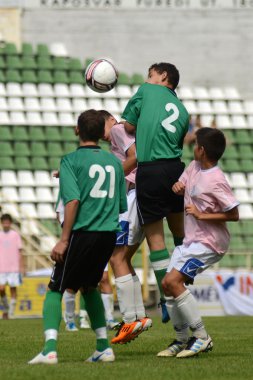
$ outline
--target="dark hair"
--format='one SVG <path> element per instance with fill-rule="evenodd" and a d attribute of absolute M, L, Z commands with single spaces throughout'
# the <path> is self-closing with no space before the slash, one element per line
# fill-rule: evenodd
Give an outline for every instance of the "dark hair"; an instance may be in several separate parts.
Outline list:
<path fill-rule="evenodd" d="M 79 135 L 81 140 L 84 141 L 91 141 L 96 142 L 101 138 L 104 136 L 104 132 L 105 120 L 103 116 L 100 112 L 93 109 L 91 109 L 84 112 L 79 115 L 78 120 Z"/>
<path fill-rule="evenodd" d="M 179 72 L 175 65 L 168 63 L 160 62 L 162 63 L 156 63 L 150 66 L 149 70 L 148 70 L 150 73 L 150 70 L 154 70 L 158 73 L 161 74 L 164 72 L 166 72 L 168 81 L 172 86 L 173 89 L 177 89 L 176 88 L 179 82 L 179 78 L 180 78 Z"/>
<path fill-rule="evenodd" d="M 209 160 L 214 161 L 218 161 L 222 156 L 225 150 L 226 146 L 226 140 L 224 135 L 223 132 L 217 129 L 205 127 L 202 127 L 196 131 L 196 139 L 198 146 L 203 146 L 204 149 L 207 156 Z"/>
<path fill-rule="evenodd" d="M 11 215 L 6 213 L 7 214 L 3 214 L 1 217 L 1 222 L 6 221 L 4 220 L 8 220 L 12 223 L 13 220 L 12 219 Z"/>
<path fill-rule="evenodd" d="M 104 118 L 106 122 L 110 117 L 113 117 L 113 115 L 107 111 L 105 110 L 100 110 L 98 111 Z"/>

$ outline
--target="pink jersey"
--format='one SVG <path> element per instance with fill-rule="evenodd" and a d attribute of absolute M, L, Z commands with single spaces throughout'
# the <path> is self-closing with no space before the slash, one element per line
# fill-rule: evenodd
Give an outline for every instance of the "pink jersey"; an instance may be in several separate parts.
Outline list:
<path fill-rule="evenodd" d="M 125 161 L 127 157 L 126 153 L 129 148 L 135 143 L 135 137 L 130 135 L 125 132 L 124 125 L 122 124 L 117 124 L 112 127 L 110 132 L 111 140 L 111 151 L 115 156 L 119 158 L 121 162 Z M 130 174 L 126 176 L 126 180 L 132 183 L 135 183 L 136 169 L 134 169 Z"/>
<path fill-rule="evenodd" d="M 0 273 L 20 272 L 20 249 L 22 248 L 22 244 L 21 239 L 18 233 L 13 230 L 7 231 L 9 232 L 0 231 Z"/>
<path fill-rule="evenodd" d="M 212 213 L 225 212 L 232 209 L 240 203 L 235 198 L 222 170 L 217 166 L 207 170 L 202 170 L 198 161 L 192 161 L 188 167 L 178 180 L 185 184 L 185 205 L 193 204 L 203 213 Z M 193 242 L 199 242 L 209 247 L 215 252 L 222 254 L 227 251 L 230 239 L 230 236 L 225 222 L 217 222 L 197 220 L 193 215 L 185 215 L 185 237 L 183 243 L 187 246 Z"/>

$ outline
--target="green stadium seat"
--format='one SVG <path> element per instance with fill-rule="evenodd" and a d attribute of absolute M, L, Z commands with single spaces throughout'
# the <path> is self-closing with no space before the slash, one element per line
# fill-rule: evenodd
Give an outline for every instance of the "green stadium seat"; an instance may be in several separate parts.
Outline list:
<path fill-rule="evenodd" d="M 69 74 L 69 83 L 74 84 L 82 84 L 82 86 L 85 82 L 84 76 L 83 76 L 81 72 L 75 71 L 70 71 Z"/>
<path fill-rule="evenodd" d="M 0 72 L 0 83 L 5 83 L 6 82 L 6 78 L 3 71 L 1 69 Z"/>
<path fill-rule="evenodd" d="M 14 145 L 14 152 L 15 156 L 23 157 L 27 157 L 30 156 L 30 151 L 29 146 L 27 142 L 15 142 Z"/>
<path fill-rule="evenodd" d="M 39 70 L 37 75 L 38 81 L 38 83 L 48 83 L 50 84 L 54 83 L 54 82 L 51 72 L 47 70 Z"/>
<path fill-rule="evenodd" d="M 23 156 L 19 157 L 15 157 L 14 159 L 15 167 L 16 170 L 31 170 L 31 165 L 30 161 L 28 157 L 24 157 Z"/>
<path fill-rule="evenodd" d="M 229 231 L 232 237 L 233 236 L 241 236 L 241 228 L 240 223 L 238 223 L 228 222 L 227 224 Z"/>
<path fill-rule="evenodd" d="M 49 170 L 47 160 L 43 157 L 32 157 L 31 160 L 31 166 L 33 170 Z"/>
<path fill-rule="evenodd" d="M 91 62 L 94 61 L 94 58 L 91 58 L 89 57 L 85 59 L 85 63 L 84 67 L 85 65 L 85 70 Z"/>
<path fill-rule="evenodd" d="M 238 129 L 234 131 L 234 139 L 236 144 L 249 144 L 247 143 L 251 142 L 250 135 L 247 130 L 239 129 Z"/>
<path fill-rule="evenodd" d="M 6 57 L 6 66 L 10 69 L 21 69 L 22 67 L 22 63 L 21 59 L 17 56 L 11 56 L 11 55 Z"/>
<path fill-rule="evenodd" d="M 38 69 L 43 70 L 52 70 L 53 68 L 53 66 L 51 58 L 46 56 L 47 57 L 42 56 L 38 56 L 37 61 L 37 65 Z"/>
<path fill-rule="evenodd" d="M 221 161 L 223 162 L 224 170 L 227 172 L 241 172 L 241 167 L 238 161 L 234 159 L 228 159 Z"/>
<path fill-rule="evenodd" d="M 5 81 L 8 82 L 14 82 L 21 83 L 22 81 L 21 77 L 18 70 L 13 70 L 10 69 L 6 70 L 5 77 Z"/>
<path fill-rule="evenodd" d="M 242 235 L 249 236 L 253 236 L 253 221 L 251 220 L 242 220 L 241 223 L 241 231 Z"/>
<path fill-rule="evenodd" d="M 26 127 L 22 126 L 14 126 L 13 129 L 13 136 L 15 141 L 28 141 L 29 139 L 29 138 Z"/>
<path fill-rule="evenodd" d="M 57 222 L 52 220 L 41 220 L 41 222 L 45 228 L 47 228 L 53 235 L 57 235 Z"/>
<path fill-rule="evenodd" d="M 46 56 L 44 57 L 50 56 L 50 52 L 48 46 L 45 44 L 38 44 L 37 47 L 36 51 L 38 56 Z"/>
<path fill-rule="evenodd" d="M 142 75 L 137 73 L 134 73 L 131 78 L 131 84 L 134 85 L 140 85 L 144 83 L 144 79 Z"/>
<path fill-rule="evenodd" d="M 68 66 L 70 71 L 82 71 L 84 69 L 81 62 L 78 58 L 71 58 L 70 57 Z"/>
<path fill-rule="evenodd" d="M 237 252 L 244 251 L 246 247 L 243 238 L 240 236 L 231 236 L 230 245 L 229 250 L 235 252 Z"/>
<path fill-rule="evenodd" d="M 4 59 L 1 55 L 0 58 L 0 69 L 5 69 L 6 68 L 6 64 Z"/>
<path fill-rule="evenodd" d="M 61 131 L 62 141 L 69 142 L 78 142 L 77 136 L 75 136 L 74 129 L 72 128 L 67 127 L 63 127 Z"/>
<path fill-rule="evenodd" d="M 253 160 L 251 159 L 244 159 L 246 160 L 241 160 L 240 163 L 241 171 L 247 173 L 252 172 L 253 164 Z"/>
<path fill-rule="evenodd" d="M 192 160 L 194 156 L 193 151 L 193 147 L 186 144 L 184 144 L 183 149 L 183 153 L 182 157 L 184 158 L 188 158 L 188 159 Z"/>
<path fill-rule="evenodd" d="M 51 170 L 59 170 L 61 158 L 60 156 L 58 157 L 49 157 L 48 163 L 49 169 L 49 170 L 53 171 Z"/>
<path fill-rule="evenodd" d="M 33 70 L 23 70 L 22 72 L 21 79 L 22 77 L 22 82 L 25 83 L 35 83 L 35 85 L 38 81 L 36 74 L 37 73 Z"/>
<path fill-rule="evenodd" d="M 33 56 L 34 54 L 32 44 L 24 42 L 22 43 L 21 52 L 23 56 Z"/>
<path fill-rule="evenodd" d="M 130 77 L 125 73 L 121 73 L 123 72 L 119 73 L 118 80 L 118 84 L 127 85 L 131 85 L 132 83 L 132 81 Z"/>
<path fill-rule="evenodd" d="M 4 47 L 3 48 L 3 54 L 8 55 L 18 55 L 18 53 L 16 45 L 13 43 L 6 43 Z"/>
<path fill-rule="evenodd" d="M 63 147 L 64 153 L 65 154 L 67 154 L 74 151 L 78 148 L 79 145 L 77 143 L 71 142 L 65 142 L 64 145 L 64 149 Z"/>
<path fill-rule="evenodd" d="M 13 170 L 15 169 L 15 165 L 14 165 L 12 157 L 4 157 L 0 156 L 0 166 L 1 170 Z"/>
<path fill-rule="evenodd" d="M 58 127 L 46 127 L 45 134 L 46 140 L 49 141 L 62 141 L 62 138 Z"/>
<path fill-rule="evenodd" d="M 247 235 L 249 236 L 245 236 L 244 240 L 245 242 L 246 248 L 248 251 L 252 251 L 253 249 L 253 236 Z M 251 232 L 252 234 L 252 231 Z"/>
<path fill-rule="evenodd" d="M 48 155 L 48 153 L 44 143 L 42 142 L 32 142 L 31 145 L 31 155 L 34 157 L 44 157 Z"/>
<path fill-rule="evenodd" d="M 61 144 L 57 142 L 48 142 L 47 146 L 48 154 L 51 157 L 61 157 L 63 154 L 63 152 Z"/>
<path fill-rule="evenodd" d="M 23 56 L 21 59 L 22 65 L 24 70 L 25 69 L 37 69 L 37 64 L 34 57 L 32 56 Z"/>
<path fill-rule="evenodd" d="M 1 126 L 0 129 L 0 137 L 2 141 L 11 141 L 13 138 L 10 128 L 7 126 Z"/>
<path fill-rule="evenodd" d="M 53 74 L 53 82 L 55 83 L 59 83 L 68 84 L 69 82 L 69 78 L 66 71 L 59 70 L 55 70 Z"/>
<path fill-rule="evenodd" d="M 224 130 L 223 132 L 225 136 L 226 140 L 227 146 L 232 144 L 236 143 L 236 142 L 233 130 Z"/>
<path fill-rule="evenodd" d="M 29 131 L 29 135 L 30 141 L 36 142 L 41 141 L 45 141 L 45 136 L 43 127 L 35 126 L 30 126 Z"/>
<path fill-rule="evenodd" d="M 228 145 L 226 148 L 226 150 L 224 154 L 224 158 L 227 159 L 231 158 L 232 159 L 238 158 L 239 156 L 238 157 L 238 152 L 235 145 Z"/>
<path fill-rule="evenodd" d="M 239 157 L 242 159 L 252 159 L 253 157 L 253 151 L 251 145 L 247 144 L 248 145 L 244 144 L 242 145 L 243 144 L 239 145 L 238 150 Z"/>
<path fill-rule="evenodd" d="M 14 153 L 12 147 L 11 143 L 6 141 L 2 142 L 0 140 L 0 156 L 13 156 Z"/>
<path fill-rule="evenodd" d="M 62 71 L 68 70 L 69 66 L 68 65 L 67 59 L 63 57 L 53 57 L 52 61 L 53 65 L 53 69 L 56 70 L 64 70 Z"/>

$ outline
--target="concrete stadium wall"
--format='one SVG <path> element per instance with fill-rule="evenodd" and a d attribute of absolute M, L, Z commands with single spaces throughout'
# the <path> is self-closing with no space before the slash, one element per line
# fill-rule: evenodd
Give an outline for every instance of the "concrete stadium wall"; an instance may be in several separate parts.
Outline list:
<path fill-rule="evenodd" d="M 146 76 L 147 69 L 152 63 L 160 61 L 168 61 L 176 64 L 181 72 L 181 85 L 236 85 L 244 96 L 253 97 L 253 9 L 243 10 L 178 10 L 116 10 L 57 10 L 25 9 L 22 14 L 22 37 L 25 42 L 39 43 L 64 42 L 70 55 L 79 57 L 83 60 L 88 57 L 112 57 L 119 70 L 129 73 L 139 72 Z"/>

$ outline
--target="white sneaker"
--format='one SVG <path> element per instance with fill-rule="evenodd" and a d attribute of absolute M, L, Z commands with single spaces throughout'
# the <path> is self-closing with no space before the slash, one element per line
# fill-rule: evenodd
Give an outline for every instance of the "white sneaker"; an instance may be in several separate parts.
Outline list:
<path fill-rule="evenodd" d="M 113 330 L 115 327 L 119 325 L 119 322 L 118 322 L 114 320 L 107 320 L 106 323 L 107 327 L 109 330 Z"/>
<path fill-rule="evenodd" d="M 178 353 L 176 357 L 179 358 L 184 358 L 194 356 L 201 352 L 206 352 L 211 351 L 213 347 L 213 343 L 211 337 L 209 336 L 208 335 L 207 339 L 204 339 L 193 337 L 190 338 L 185 349 Z"/>
<path fill-rule="evenodd" d="M 90 327 L 90 325 L 86 317 L 81 317 L 80 320 L 80 328 L 83 329 L 89 329 Z"/>
<path fill-rule="evenodd" d="M 115 356 L 112 349 L 111 348 L 107 348 L 107 349 L 101 352 L 96 350 L 92 355 L 92 356 L 87 359 L 86 362 L 100 362 L 98 361 L 105 362 L 111 362 L 115 361 Z"/>
<path fill-rule="evenodd" d="M 68 322 L 66 325 L 65 330 L 67 331 L 74 332 L 78 331 L 78 328 L 76 326 L 74 322 Z"/>
<path fill-rule="evenodd" d="M 166 349 L 162 351 L 157 354 L 158 357 L 173 357 L 175 356 L 185 348 L 187 344 L 176 340 L 174 340 Z"/>
<path fill-rule="evenodd" d="M 40 353 L 30 361 L 29 360 L 28 364 L 56 364 L 58 363 L 57 352 L 53 351 L 51 352 L 50 352 L 46 355 L 42 355 L 44 354 Z"/>

